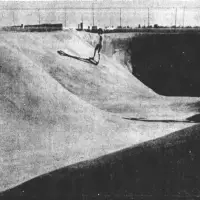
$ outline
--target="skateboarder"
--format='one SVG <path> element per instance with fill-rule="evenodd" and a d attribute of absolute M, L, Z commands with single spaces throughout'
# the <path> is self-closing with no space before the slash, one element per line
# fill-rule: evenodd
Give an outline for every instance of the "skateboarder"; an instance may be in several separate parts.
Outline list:
<path fill-rule="evenodd" d="M 98 33 L 99 37 L 98 44 L 96 46 L 94 50 L 94 56 L 89 59 L 93 59 L 94 60 L 96 53 L 96 51 L 98 51 L 98 55 L 99 59 L 97 62 L 98 64 L 100 60 L 100 52 L 102 48 L 103 44 L 103 35 L 102 37 L 103 33 L 103 31 L 100 27 L 98 30 Z"/>

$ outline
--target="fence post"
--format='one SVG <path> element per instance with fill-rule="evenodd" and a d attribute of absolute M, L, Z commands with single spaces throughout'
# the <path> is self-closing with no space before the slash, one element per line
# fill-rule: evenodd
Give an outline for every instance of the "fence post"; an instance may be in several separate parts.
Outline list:
<path fill-rule="evenodd" d="M 121 7 L 120 9 L 120 27 L 122 27 L 122 25 L 121 20 L 122 22 L 121 15 Z"/>
<path fill-rule="evenodd" d="M 65 12 L 64 16 L 65 20 L 65 29 L 66 27 L 66 20 L 67 16 L 66 11 L 66 6 L 65 8 Z"/>
<path fill-rule="evenodd" d="M 15 15 L 14 8 L 12 13 L 13 21 L 13 25 L 15 25 Z"/>
<path fill-rule="evenodd" d="M 176 30 L 177 22 L 177 8 L 175 8 L 175 28 Z"/>
<path fill-rule="evenodd" d="M 38 10 L 38 23 L 40 24 L 41 19 L 40 18 L 40 9 L 36 9 Z"/>
<path fill-rule="evenodd" d="M 183 9 L 183 28 L 185 25 L 185 6 Z"/>
<path fill-rule="evenodd" d="M 95 21 L 94 16 L 95 18 L 94 13 L 94 1 L 92 4 L 92 10 L 93 22 L 93 27 L 95 23 Z"/>

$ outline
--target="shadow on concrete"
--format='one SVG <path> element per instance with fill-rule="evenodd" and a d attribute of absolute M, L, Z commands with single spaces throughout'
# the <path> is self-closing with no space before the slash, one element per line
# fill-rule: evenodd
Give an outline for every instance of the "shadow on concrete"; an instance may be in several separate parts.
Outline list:
<path fill-rule="evenodd" d="M 187 118 L 187 120 L 191 121 L 200 122 L 200 114 L 196 114 L 198 115 L 195 115 L 191 117 Z"/>
<path fill-rule="evenodd" d="M 50 200 L 95 199 L 120 200 L 124 199 L 127 200 L 131 199 L 138 200 L 164 200 L 187 199 L 198 199 L 200 196 L 200 134 L 200 126 L 196 125 L 173 133 L 163 137 L 140 144 L 131 147 L 93 160 L 82 162 L 56 170 L 50 173 L 35 178 L 7 191 L 0 193 L 0 200 L 7 200 L 11 199 L 24 200 L 31 199 L 38 200 L 42 200 L 46 199 Z"/>
<path fill-rule="evenodd" d="M 155 122 L 170 123 L 200 123 L 200 115 L 196 117 L 195 116 L 193 117 L 188 118 L 185 120 L 151 120 L 143 118 L 124 118 L 124 119 L 136 121 L 151 122 Z"/>
<path fill-rule="evenodd" d="M 61 50 L 57 51 L 58 54 L 62 56 L 66 56 L 74 59 L 88 63 L 95 64 L 93 65 L 98 65 L 98 61 L 97 63 L 96 61 L 89 58 L 83 58 L 72 55 L 66 53 Z"/>
<path fill-rule="evenodd" d="M 200 96 L 200 78 L 199 80 L 200 72 L 200 67 L 199 69 L 200 61 L 200 44 L 199 46 L 200 38 L 200 33 L 182 33 L 178 34 L 170 33 L 163 34 L 155 33 L 149 33 L 147 34 L 142 34 L 132 38 L 132 40 L 129 45 L 129 51 L 131 51 L 131 61 L 133 68 L 133 72 L 134 76 L 136 73 L 140 75 L 138 78 L 139 80 L 159 94 L 169 96 Z"/>

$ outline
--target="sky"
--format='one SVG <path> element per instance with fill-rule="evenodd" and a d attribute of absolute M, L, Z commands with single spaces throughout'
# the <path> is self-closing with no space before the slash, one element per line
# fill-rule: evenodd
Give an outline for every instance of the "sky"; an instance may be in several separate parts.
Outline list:
<path fill-rule="evenodd" d="M 177 26 L 200 26 L 200 0 L 128 0 L 84 0 L 86 1 L 78 0 L 64 0 L 66 1 L 59 0 L 55 1 L 45 0 L 41 1 L 37 0 L 15 1 L 4 1 L 0 0 L 0 26 L 27 24 L 48 23 L 63 23 L 64 26 L 71 27 L 77 27 L 79 22 L 83 21 L 85 27 L 93 25 L 93 16 L 95 25 L 102 27 L 107 26 L 120 26 L 120 9 L 121 7 L 121 25 L 135 27 L 139 24 L 144 25 L 148 25 L 148 16 L 150 25 L 158 24 L 165 26 L 169 26 L 174 25 L 176 20 Z M 94 15 L 93 15 L 92 6 L 94 6 Z"/>

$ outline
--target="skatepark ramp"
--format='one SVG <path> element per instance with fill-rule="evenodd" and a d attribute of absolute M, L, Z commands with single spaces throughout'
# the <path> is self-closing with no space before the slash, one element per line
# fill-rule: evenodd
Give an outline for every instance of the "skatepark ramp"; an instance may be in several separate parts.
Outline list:
<path fill-rule="evenodd" d="M 49 173 L 31 180 L 19 186 L 0 194 L 1 199 L 31 199 L 33 196 L 35 200 L 40 200 L 47 199 L 51 200 L 58 199 L 112 199 L 116 200 L 123 199 L 127 200 L 132 199 L 181 199 L 197 199 L 199 196 L 199 188 L 198 190 L 200 172 L 199 171 L 199 165 L 200 159 L 199 152 L 200 133 L 199 135 L 199 125 L 179 131 L 173 133 L 166 136 L 137 145 L 133 147 L 129 148 L 85 162 L 81 162 Z"/>
<path fill-rule="evenodd" d="M 97 65 L 61 55 L 56 52 L 60 50 L 81 58 L 88 58 L 93 52 L 93 46 L 78 36 L 76 32 L 66 31 L 68 32 L 35 33 L 22 33 L 0 32 L 0 127 L 0 175 L 1 179 L 0 186 L 0 191 L 10 188 L 35 177 L 59 168 L 82 161 L 94 158 L 129 147 L 135 144 L 162 136 L 172 132 L 192 125 L 187 118 L 198 114 L 198 98 L 166 98 L 158 95 L 143 84 L 119 63 L 103 54 L 99 65 Z M 125 118 L 151 119 L 152 122 L 125 120 Z M 174 120 L 171 124 L 153 121 L 160 120 Z"/>

